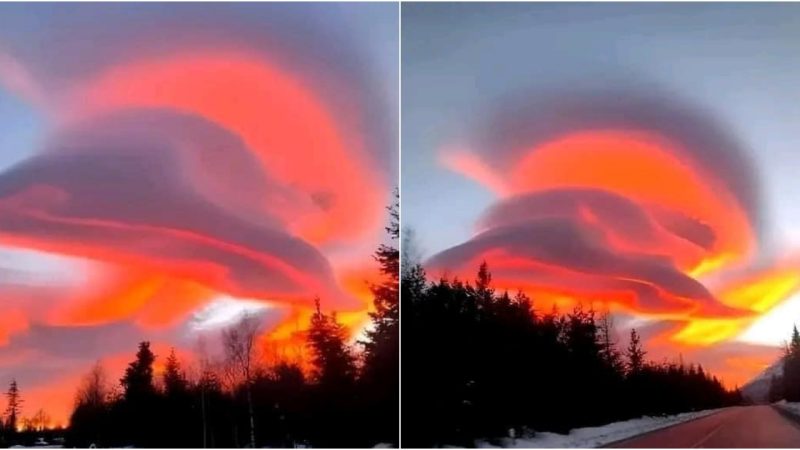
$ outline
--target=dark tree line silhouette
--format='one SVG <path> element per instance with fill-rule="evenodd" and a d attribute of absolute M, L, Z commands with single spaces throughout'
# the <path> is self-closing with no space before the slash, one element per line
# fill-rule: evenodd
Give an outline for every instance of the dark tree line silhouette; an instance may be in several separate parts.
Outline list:
<path fill-rule="evenodd" d="M 700 366 L 648 361 L 636 331 L 631 329 L 628 347 L 621 351 L 615 343 L 611 316 L 582 307 L 563 314 L 556 311 L 542 312 L 534 309 L 534 302 L 521 292 L 513 296 L 493 290 L 490 271 L 484 262 L 480 267 L 474 284 L 446 278 L 431 283 L 420 264 L 404 267 L 401 286 L 404 312 L 402 441 L 404 446 L 421 447 L 450 444 L 472 446 L 477 438 L 507 438 L 512 428 L 517 436 L 535 431 L 565 432 L 575 427 L 594 426 L 646 415 L 659 415 L 711 408 L 740 403 L 740 391 L 727 391 L 719 381 Z"/>
<path fill-rule="evenodd" d="M 291 447 L 301 445 L 320 447 L 370 447 L 380 443 L 398 445 L 399 375 L 399 286 L 399 253 L 391 243 L 378 247 L 375 257 L 384 276 L 382 282 L 372 287 L 374 302 L 371 325 L 364 341 L 349 345 L 347 331 L 337 320 L 336 313 L 323 313 L 319 298 L 306 335 L 310 370 L 295 363 L 283 362 L 266 365 L 258 359 L 256 340 L 259 323 L 252 317 L 246 317 L 222 333 L 221 340 L 225 356 L 219 364 L 213 364 L 205 358 L 199 358 L 199 374 L 189 377 L 174 351 L 165 357 L 163 374 L 159 377 L 154 373 L 154 365 L 162 356 L 153 354 L 149 342 L 141 342 L 135 357 L 118 384 L 110 383 L 100 363 L 93 368 L 79 387 L 67 434 L 66 446 L 203 447 Z M 397 195 L 390 209 L 391 223 L 387 230 L 392 244 L 399 238 Z"/>

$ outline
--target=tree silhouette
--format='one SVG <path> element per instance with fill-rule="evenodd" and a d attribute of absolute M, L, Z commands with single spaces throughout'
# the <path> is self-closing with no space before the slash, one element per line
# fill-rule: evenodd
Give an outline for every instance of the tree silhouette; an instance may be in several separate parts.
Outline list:
<path fill-rule="evenodd" d="M 646 352 L 642 349 L 639 336 L 635 329 L 631 329 L 629 343 L 625 353 L 627 360 L 627 372 L 629 376 L 637 374 L 642 371 L 644 364 L 644 359 Z"/>
<path fill-rule="evenodd" d="M 361 379 L 362 392 L 360 397 L 365 400 L 364 410 L 368 412 L 362 420 L 365 424 L 364 431 L 372 440 L 397 444 L 399 436 L 395 425 L 399 419 L 399 282 L 400 272 L 399 250 L 392 245 L 381 244 L 375 253 L 374 258 L 378 262 L 383 281 L 370 287 L 373 295 L 374 312 L 369 313 L 373 326 L 366 332 L 366 339 L 360 343 L 364 346 L 364 362 Z M 394 205 L 388 208 L 390 215 L 390 224 L 385 228 L 392 243 L 399 239 L 399 196 L 396 190 Z"/>
<path fill-rule="evenodd" d="M 248 416 L 249 442 L 252 449 L 256 447 L 256 437 L 252 389 L 256 339 L 258 335 L 260 326 L 258 319 L 252 315 L 244 314 L 238 323 L 223 331 L 222 340 L 225 351 L 226 367 L 230 382 L 234 384 L 239 384 L 243 386 L 246 398 Z"/>
<path fill-rule="evenodd" d="M 312 316 L 308 336 L 308 344 L 311 350 L 312 375 L 315 385 L 313 412 L 313 422 L 314 434 L 311 439 L 313 446 L 336 447 L 343 445 L 342 436 L 337 436 L 336 430 L 346 429 L 348 423 L 356 419 L 354 415 L 356 368 L 355 360 L 347 343 L 346 329 L 336 319 L 335 314 L 326 315 L 321 310 L 319 297 L 315 301 L 316 310 Z"/>
<path fill-rule="evenodd" d="M 82 379 L 75 397 L 75 405 L 70 417 L 70 428 L 67 438 L 70 444 L 81 447 L 87 447 L 93 444 L 96 445 L 105 444 L 109 430 L 106 422 L 109 417 L 109 410 L 110 393 L 105 370 L 99 360 Z"/>
<path fill-rule="evenodd" d="M 174 348 L 172 348 L 164 366 L 163 380 L 165 393 L 168 397 L 184 396 L 188 388 L 188 383 L 184 373 L 181 368 L 180 363 L 177 358 Z"/>
<path fill-rule="evenodd" d="M 403 446 L 426 447 L 447 445 L 474 446 L 478 437 L 502 446 L 509 434 L 520 436 L 533 430 L 565 433 L 573 428 L 600 425 L 644 415 L 660 415 L 725 406 L 741 401 L 738 391 L 727 391 L 718 380 L 698 367 L 688 368 L 681 363 L 657 364 L 645 360 L 646 353 L 635 330 L 631 331 L 631 341 L 622 359 L 614 341 L 613 319 L 606 314 L 598 316 L 593 309 L 579 305 L 566 315 L 554 307 L 547 313 L 535 310 L 536 301 L 519 292 L 513 296 L 493 289 L 489 267 L 483 262 L 473 285 L 454 279 L 427 280 L 423 268 L 413 265 L 403 268 L 401 285 L 404 318 L 403 357 L 402 367 L 404 386 L 413 386 L 403 390 L 402 420 Z"/>
<path fill-rule="evenodd" d="M 13 378 L 6 393 L 7 405 L 4 415 L 5 419 L 5 429 L 12 434 L 16 432 L 18 425 L 18 421 L 20 417 L 23 400 L 22 400 L 16 380 Z"/>
<path fill-rule="evenodd" d="M 281 352 L 269 353 L 257 351 L 269 336 L 260 334 L 260 318 L 245 316 L 215 337 L 213 351 L 206 352 L 205 338 L 200 338 L 195 358 L 188 364 L 179 359 L 180 348 L 173 349 L 159 362 L 146 341 L 139 344 L 135 360 L 130 363 L 118 385 L 107 386 L 105 372 L 98 362 L 78 387 L 65 446 L 70 447 L 193 447 L 369 447 L 382 443 L 397 443 L 397 407 L 387 406 L 397 402 L 397 356 L 399 308 L 398 299 L 398 255 L 395 249 L 398 225 L 397 201 L 390 210 L 389 243 L 378 248 L 375 256 L 383 278 L 372 288 L 375 306 L 370 329 L 360 345 L 351 345 L 350 331 L 337 321 L 335 313 L 324 314 L 317 298 L 317 307 L 303 332 L 308 358 L 300 364 L 271 358 Z M 153 367 L 162 362 L 164 370 L 155 381 Z"/>
<path fill-rule="evenodd" d="M 622 360 L 622 356 L 616 347 L 616 342 L 613 336 L 614 321 L 610 313 L 607 310 L 602 316 L 599 323 L 600 343 L 602 352 L 601 356 L 605 363 L 616 371 L 620 372 L 623 370 L 624 364 Z"/>
<path fill-rule="evenodd" d="M 41 432 L 49 428 L 51 420 L 50 416 L 44 410 L 40 408 L 34 415 L 31 419 L 31 426 L 34 432 L 35 431 Z"/>
<path fill-rule="evenodd" d="M 800 334 L 796 326 L 793 326 L 791 338 L 785 350 L 784 361 L 783 390 L 783 395 L 786 400 L 792 402 L 800 401 Z"/>
<path fill-rule="evenodd" d="M 153 382 L 153 364 L 155 360 L 155 356 L 150 349 L 150 342 L 144 341 L 139 344 L 139 349 L 136 355 L 136 359 L 127 366 L 124 377 L 120 380 L 123 387 L 125 399 L 129 401 L 137 401 L 143 398 L 152 396 L 155 392 L 155 388 Z"/>
<path fill-rule="evenodd" d="M 334 386 L 351 384 L 355 378 L 355 364 L 354 359 L 346 342 L 346 330 L 336 319 L 335 315 L 327 315 L 321 312 L 320 299 L 315 298 L 315 312 L 311 319 L 311 324 L 308 334 L 309 344 L 312 351 L 312 364 L 314 368 L 314 377 L 319 384 Z"/>
<path fill-rule="evenodd" d="M 155 440 L 153 429 L 165 424 L 155 414 L 159 410 L 157 405 L 158 397 L 154 382 L 153 366 L 155 358 L 148 341 L 144 341 L 139 344 L 136 359 L 129 364 L 120 382 L 123 389 L 122 398 L 123 402 L 117 405 L 118 412 L 123 423 L 123 439 L 138 447 L 152 446 Z M 149 429 L 149 433 L 144 431 Z"/>

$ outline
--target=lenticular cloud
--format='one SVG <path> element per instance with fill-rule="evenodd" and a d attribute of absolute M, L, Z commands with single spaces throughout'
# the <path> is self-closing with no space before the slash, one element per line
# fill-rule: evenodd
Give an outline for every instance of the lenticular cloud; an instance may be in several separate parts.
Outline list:
<path fill-rule="evenodd" d="M 42 118 L 46 131 L 34 153 L 0 173 L 0 246 L 37 255 L 25 271 L 33 272 L 50 257 L 64 257 L 69 270 L 81 275 L 64 280 L 34 280 L 17 277 L 0 283 L 9 311 L 0 324 L 0 366 L 31 371 L 15 375 L 30 386 L 29 399 L 32 403 L 63 385 L 73 389 L 77 375 L 100 357 L 120 366 L 138 339 L 151 339 L 162 349 L 174 345 L 188 353 L 199 334 L 214 327 L 194 327 L 199 316 L 223 309 L 220 318 L 255 305 L 265 324 L 265 340 L 297 346 L 293 341 L 307 321 L 315 296 L 320 296 L 324 309 L 341 311 L 340 319 L 355 332 L 365 321 L 368 298 L 365 280 L 374 278 L 369 253 L 380 241 L 391 184 L 392 124 L 387 100 L 356 41 L 336 31 L 277 11 L 273 27 L 223 14 L 213 20 L 221 35 L 178 20 L 164 28 L 160 38 L 110 31 L 102 21 L 77 33 L 113 36 L 96 42 L 98 51 L 63 56 L 85 41 L 75 38 L 33 50 L 7 42 L 0 46 L 0 89 L 21 99 Z M 59 374 L 37 364 L 43 356 L 58 359 Z M 61 354 L 64 339 L 72 342 L 70 355 Z M 52 411 L 61 421 L 66 411 Z M 205 12 L 194 11 L 200 22 Z"/>
<path fill-rule="evenodd" d="M 759 315 L 792 294 L 799 288 L 796 282 L 787 288 L 786 277 L 792 258 L 765 264 L 759 238 L 761 223 L 757 176 L 742 145 L 711 117 L 668 97 L 623 90 L 611 93 L 569 94 L 537 99 L 521 106 L 506 105 L 472 139 L 475 151 L 444 153 L 442 162 L 496 192 L 499 197 L 478 222 L 476 233 L 470 240 L 431 257 L 428 269 L 469 279 L 481 261 L 487 261 L 499 288 L 526 291 L 540 306 L 568 308 L 580 302 L 621 312 L 675 322 L 666 339 L 691 345 L 708 345 L 736 336 Z"/>

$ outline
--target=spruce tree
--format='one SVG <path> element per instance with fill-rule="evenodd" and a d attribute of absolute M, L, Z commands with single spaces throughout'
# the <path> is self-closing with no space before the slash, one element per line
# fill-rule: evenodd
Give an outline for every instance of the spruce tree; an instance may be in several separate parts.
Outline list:
<path fill-rule="evenodd" d="M 7 407 L 5 411 L 5 427 L 11 434 L 16 433 L 21 412 L 21 406 L 23 402 L 19 390 L 18 385 L 15 379 L 12 379 L 6 394 L 7 402 Z"/>
<path fill-rule="evenodd" d="M 489 270 L 487 262 L 483 261 L 480 266 L 475 283 L 475 290 L 477 298 L 476 298 L 478 307 L 486 307 L 492 302 L 494 295 L 494 290 L 491 285 L 492 283 L 492 276 Z"/>
<path fill-rule="evenodd" d="M 156 417 L 161 411 L 156 402 L 158 398 L 153 381 L 153 367 L 155 356 L 150 349 L 150 342 L 144 341 L 139 344 L 135 360 L 129 364 L 120 383 L 123 388 L 122 401 L 119 405 L 123 431 L 122 441 L 126 445 L 133 445 L 137 447 L 146 447 L 159 446 L 161 435 L 155 428 L 165 424 Z"/>
<path fill-rule="evenodd" d="M 165 393 L 168 397 L 180 396 L 186 393 L 188 388 L 188 383 L 184 373 L 181 368 L 180 363 L 177 358 L 174 348 L 172 348 L 164 366 L 163 380 Z"/>
<path fill-rule="evenodd" d="M 349 426 L 360 417 L 355 416 L 355 396 L 356 366 L 354 358 L 347 343 L 347 331 L 336 319 L 335 314 L 327 315 L 321 311 L 319 298 L 315 299 L 316 310 L 312 317 L 307 339 L 311 352 L 311 361 L 314 383 L 311 442 L 314 447 L 339 447 L 351 442 L 353 438 L 344 436 L 341 430 Z"/>
<path fill-rule="evenodd" d="M 629 344 L 626 350 L 627 364 L 627 372 L 629 376 L 636 374 L 641 372 L 644 366 L 644 359 L 646 352 L 642 349 L 639 336 L 635 329 L 631 329 L 630 339 Z"/>
<path fill-rule="evenodd" d="M 600 343 L 602 350 L 602 357 L 608 367 L 616 371 L 620 371 L 624 364 L 623 364 L 620 353 L 617 349 L 615 340 L 613 336 L 614 330 L 613 320 L 609 312 L 605 312 L 601 318 L 599 324 Z"/>
<path fill-rule="evenodd" d="M 336 319 L 335 314 L 327 315 L 321 312 L 320 298 L 315 298 L 315 312 L 311 319 L 311 324 L 308 334 L 308 339 L 312 352 L 312 364 L 316 381 L 320 384 L 332 386 L 353 384 L 356 372 L 355 360 L 346 342 L 347 336 L 347 331 Z"/>
<path fill-rule="evenodd" d="M 768 393 L 768 401 L 772 403 L 779 401 L 783 398 L 783 391 L 782 378 L 777 376 L 776 374 L 772 374 L 770 379 L 770 383 Z"/>
<path fill-rule="evenodd" d="M 800 401 L 800 334 L 796 326 L 793 326 L 791 339 L 788 344 L 785 351 L 784 361 L 783 392 L 786 400 L 792 402 Z"/>
<path fill-rule="evenodd" d="M 391 245 L 381 244 L 373 257 L 379 263 L 380 272 L 384 278 L 382 282 L 371 286 L 375 311 L 369 314 L 375 327 L 367 333 L 368 340 L 364 343 L 366 370 L 382 370 L 387 373 L 393 368 L 378 368 L 379 365 L 394 361 L 397 368 L 399 315 L 399 279 L 400 273 L 399 250 Z M 385 228 L 391 241 L 396 242 L 399 238 L 399 197 L 395 193 L 395 203 L 388 208 L 390 215 L 390 224 Z"/>
<path fill-rule="evenodd" d="M 135 401 L 144 397 L 148 397 L 155 393 L 155 388 L 153 382 L 153 364 L 155 360 L 155 356 L 150 349 L 150 342 L 144 341 L 139 344 L 139 348 L 134 361 L 130 363 L 126 369 L 124 377 L 120 380 L 124 390 L 124 396 L 127 401 Z"/>
<path fill-rule="evenodd" d="M 362 343 L 364 347 L 364 363 L 361 380 L 364 409 L 370 411 L 364 419 L 367 423 L 365 427 L 365 432 L 369 438 L 377 443 L 382 442 L 398 443 L 397 425 L 399 418 L 399 278 L 400 265 L 398 249 L 391 245 L 381 244 L 375 253 L 374 258 L 378 262 L 383 281 L 370 287 L 373 295 L 374 312 L 370 313 L 372 327 L 367 333 L 367 339 Z M 389 207 L 390 223 L 385 229 L 391 242 L 396 243 L 399 238 L 399 197 L 395 191 L 395 203 Z"/>

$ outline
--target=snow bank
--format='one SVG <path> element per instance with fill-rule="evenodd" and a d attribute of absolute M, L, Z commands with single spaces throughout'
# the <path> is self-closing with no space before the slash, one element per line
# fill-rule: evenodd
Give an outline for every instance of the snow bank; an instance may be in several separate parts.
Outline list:
<path fill-rule="evenodd" d="M 712 414 L 721 411 L 721 408 L 703 411 L 682 413 L 677 415 L 657 417 L 643 417 L 596 427 L 573 429 L 566 435 L 547 432 L 539 432 L 531 437 L 523 437 L 515 439 L 505 438 L 498 442 L 500 447 L 519 448 L 593 448 L 598 447 L 645 433 Z M 497 446 L 485 441 L 476 441 L 476 446 L 480 448 L 493 448 Z"/>
<path fill-rule="evenodd" d="M 800 403 L 794 402 L 787 402 L 786 400 L 782 400 L 777 402 L 772 405 L 782 410 L 800 418 Z"/>

